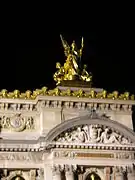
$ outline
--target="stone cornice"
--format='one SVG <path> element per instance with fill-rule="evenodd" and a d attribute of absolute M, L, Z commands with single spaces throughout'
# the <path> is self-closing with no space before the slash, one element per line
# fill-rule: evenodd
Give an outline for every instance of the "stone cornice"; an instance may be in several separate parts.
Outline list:
<path fill-rule="evenodd" d="M 91 149 L 100 150 L 98 149 L 105 150 L 120 150 L 124 151 L 122 150 L 131 151 L 135 151 L 135 147 L 134 143 L 133 145 L 117 145 L 116 143 L 114 147 L 114 144 L 94 144 L 78 143 L 63 143 L 57 142 L 53 142 L 47 147 L 50 148 L 67 148 L 72 149 L 70 148 L 77 149 Z"/>
<path fill-rule="evenodd" d="M 21 152 L 21 151 L 25 152 L 28 151 L 26 152 L 33 151 L 41 151 L 42 150 L 41 147 L 40 143 L 34 144 L 28 144 L 24 143 L 22 144 L 16 143 L 8 144 L 10 143 L 2 144 L 1 142 L 0 147 L 0 151 L 5 151 L 10 152 L 8 151 L 15 152 Z"/>
<path fill-rule="evenodd" d="M 65 101 L 80 102 L 88 102 L 103 103 L 109 103 L 122 104 L 126 104 L 135 105 L 135 100 L 122 100 L 116 99 L 112 100 L 114 99 L 110 99 L 104 98 L 106 99 L 91 98 L 81 97 L 65 96 L 39 96 L 38 95 L 37 100 L 57 100 L 62 101 L 60 100 Z"/>
<path fill-rule="evenodd" d="M 113 99 L 103 98 L 105 99 L 91 98 L 85 97 L 81 97 L 65 96 L 44 96 L 38 95 L 36 99 L 32 100 L 28 99 L 16 99 L 2 98 L 0 99 L 0 103 L 9 103 L 24 104 L 38 104 L 36 103 L 40 100 L 61 100 L 66 101 L 81 102 L 90 102 L 105 103 L 109 103 L 122 104 L 126 104 L 135 105 L 135 100 L 127 100 Z"/>
<path fill-rule="evenodd" d="M 111 151 L 109 150 L 120 151 L 135 151 L 135 145 L 115 145 L 114 147 L 114 144 L 95 144 L 77 143 L 65 143 L 53 142 L 49 143 L 43 142 L 39 142 L 34 144 L 29 144 L 23 143 L 25 144 L 14 143 L 10 144 L 8 143 L 4 144 L 0 144 L 0 151 L 13 152 L 22 152 L 39 151 L 50 150 L 55 148 L 72 149 L 85 149 L 102 150 L 106 150 Z"/>
<path fill-rule="evenodd" d="M 64 108 L 68 109 L 71 108 L 80 109 L 93 108 L 96 110 L 103 110 L 122 111 L 132 111 L 132 106 L 135 105 L 135 101 L 131 100 L 120 100 L 114 99 L 116 100 L 110 99 L 103 99 L 91 98 L 81 97 L 63 96 L 38 96 L 35 100 L 31 100 L 15 99 L 0 99 L 0 110 L 6 110 L 29 111 L 39 111 L 42 107 L 49 108 Z"/>

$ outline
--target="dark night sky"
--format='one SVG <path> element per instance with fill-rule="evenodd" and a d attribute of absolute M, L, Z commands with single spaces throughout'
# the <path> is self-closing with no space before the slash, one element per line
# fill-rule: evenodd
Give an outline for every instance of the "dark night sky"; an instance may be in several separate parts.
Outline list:
<path fill-rule="evenodd" d="M 132 34 L 128 34 L 131 32 L 123 32 L 120 30 L 115 31 L 111 30 L 104 31 L 86 32 L 68 33 L 62 32 L 63 35 L 70 44 L 74 38 L 80 46 L 81 36 L 84 36 L 84 42 L 85 44 L 83 58 L 82 57 L 83 62 L 88 64 L 88 70 L 92 72 L 93 76 L 93 86 L 95 87 L 104 88 L 110 91 L 114 90 L 125 91 L 130 91 L 131 93 L 135 93 L 134 72 L 135 71 L 133 63 L 134 61 L 134 50 L 132 44 Z M 45 85 L 51 86 L 53 82 L 52 75 L 56 71 L 55 66 L 56 62 L 59 61 L 64 64 L 65 59 L 64 55 L 63 50 L 59 36 L 60 31 L 59 33 L 49 33 L 40 40 L 41 36 L 40 38 L 35 40 L 35 42 L 30 44 L 25 43 L 19 44 L 14 50 L 15 56 L 10 58 L 14 58 L 14 64 L 12 64 L 13 72 L 14 76 L 12 81 L 8 80 L 5 85 L 1 84 L 0 86 L 9 89 L 20 89 L 22 90 L 39 88 Z"/>

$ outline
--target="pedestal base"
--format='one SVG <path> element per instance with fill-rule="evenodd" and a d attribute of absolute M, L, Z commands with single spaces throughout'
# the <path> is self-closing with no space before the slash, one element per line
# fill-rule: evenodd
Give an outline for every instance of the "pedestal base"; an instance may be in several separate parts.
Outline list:
<path fill-rule="evenodd" d="M 68 80 L 65 80 L 64 82 L 63 80 L 59 86 L 56 87 L 61 90 L 65 90 L 69 89 L 73 91 L 77 91 L 81 89 L 85 92 L 90 92 L 91 88 L 92 89 L 96 92 L 102 92 L 103 90 L 104 89 L 97 88 L 93 88 L 92 86 L 92 82 L 88 82 L 77 80 L 70 80 L 72 81 Z"/>
<path fill-rule="evenodd" d="M 67 87 L 73 87 L 86 88 L 91 88 L 92 84 L 92 82 L 87 82 L 79 80 L 64 80 L 66 81 L 62 81 L 60 85 L 60 86 Z"/>

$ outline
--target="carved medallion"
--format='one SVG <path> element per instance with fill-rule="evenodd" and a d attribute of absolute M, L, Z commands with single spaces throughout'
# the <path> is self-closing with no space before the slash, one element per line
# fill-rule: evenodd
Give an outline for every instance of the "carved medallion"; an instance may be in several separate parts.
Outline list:
<path fill-rule="evenodd" d="M 23 131 L 26 125 L 25 119 L 21 117 L 21 114 L 17 114 L 11 118 L 10 121 L 10 125 L 11 129 L 18 132 Z"/>

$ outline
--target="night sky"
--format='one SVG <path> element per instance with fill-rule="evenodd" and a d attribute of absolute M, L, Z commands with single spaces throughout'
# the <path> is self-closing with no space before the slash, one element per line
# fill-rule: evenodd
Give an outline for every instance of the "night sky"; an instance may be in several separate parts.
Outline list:
<path fill-rule="evenodd" d="M 92 72 L 93 76 L 93 86 L 99 88 L 103 88 L 109 91 L 117 90 L 121 92 L 128 91 L 135 94 L 135 86 L 134 79 L 135 69 L 133 64 L 134 58 L 134 51 L 133 47 L 131 43 L 131 34 L 123 32 L 118 30 L 113 32 L 113 30 L 110 31 L 106 30 L 107 31 L 87 32 L 67 33 L 63 32 L 55 33 L 49 33 L 41 38 L 36 39 L 34 43 L 30 43 L 24 42 L 26 38 L 24 39 L 22 44 L 20 43 L 14 51 L 15 55 L 9 58 L 14 58 L 14 62 L 12 66 L 13 75 L 8 73 L 13 79 L 9 79 L 3 83 L 7 84 L 0 84 L 1 88 L 6 88 L 10 90 L 16 89 L 20 89 L 22 91 L 29 89 L 33 90 L 33 89 L 42 87 L 43 86 L 47 86 L 51 87 L 55 84 L 52 77 L 56 70 L 55 65 L 58 60 L 62 65 L 65 60 L 63 48 L 60 41 L 59 34 L 61 33 L 67 41 L 71 44 L 72 40 L 76 40 L 78 47 L 80 44 L 82 35 L 84 38 L 84 51 L 82 61 L 88 65 L 88 71 Z"/>

